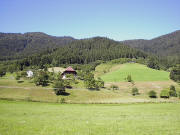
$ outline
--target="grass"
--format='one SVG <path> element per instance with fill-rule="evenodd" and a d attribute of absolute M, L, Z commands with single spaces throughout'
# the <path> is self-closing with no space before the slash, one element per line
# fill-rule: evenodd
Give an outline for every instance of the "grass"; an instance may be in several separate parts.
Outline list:
<path fill-rule="evenodd" d="M 138 104 L 120 105 L 108 104 L 110 105 L 102 104 L 91 104 L 87 105 L 79 104 L 61 104 L 63 105 L 47 103 L 25 102 L 0 101 L 0 134 L 3 135 L 68 135 L 180 135 L 180 111 L 179 104 L 168 103 L 160 104 Z"/>
<path fill-rule="evenodd" d="M 125 82 L 109 83 L 105 83 L 105 89 L 102 89 L 98 91 L 85 89 L 84 86 L 83 82 L 81 81 L 73 86 L 76 89 L 69 89 L 65 90 L 70 94 L 67 96 L 56 96 L 51 86 L 51 85 L 46 87 L 36 86 L 35 85 L 32 81 L 33 80 L 25 79 L 20 79 L 24 82 L 20 83 L 18 83 L 16 79 L 15 81 L 14 74 L 10 74 L 8 73 L 7 75 L 1 78 L 0 79 L 0 99 L 17 100 L 33 101 L 46 102 L 61 102 L 61 99 L 64 98 L 66 103 L 123 103 L 156 102 L 176 102 L 180 100 L 177 98 L 163 99 L 159 98 L 155 99 L 151 99 L 149 98 L 147 93 L 151 90 L 155 90 L 158 94 L 159 96 L 160 91 L 165 88 L 169 88 L 170 85 L 174 85 L 176 88 L 176 90 L 180 90 L 180 88 L 176 83 L 172 81 L 140 82 L 135 82 L 135 85 L 130 84 L 132 83 Z M 132 96 L 131 91 L 132 87 L 136 87 L 139 89 L 140 95 L 136 96 Z M 108 90 L 108 89 L 112 83 L 113 84 L 118 85 L 119 89 L 120 90 Z"/>
<path fill-rule="evenodd" d="M 98 76 L 98 75 L 106 82 L 121 82 L 126 81 L 125 78 L 127 78 L 128 75 L 132 75 L 131 76 L 134 82 L 135 81 L 169 81 L 169 72 L 164 71 L 160 70 L 157 70 L 149 68 L 147 66 L 135 63 L 125 63 L 127 64 L 117 65 L 109 65 L 110 68 L 108 68 L 108 64 L 103 64 L 103 66 L 100 65 L 100 66 L 96 68 L 96 76 Z M 107 67 L 108 72 L 102 73 L 106 67 Z M 100 72 L 99 74 L 97 73 L 98 71 Z"/>
<path fill-rule="evenodd" d="M 65 68 L 59 67 L 51 67 L 53 68 L 48 68 L 49 73 L 50 72 L 53 72 L 53 69 L 55 73 L 61 72 L 62 74 L 64 72 Z"/>

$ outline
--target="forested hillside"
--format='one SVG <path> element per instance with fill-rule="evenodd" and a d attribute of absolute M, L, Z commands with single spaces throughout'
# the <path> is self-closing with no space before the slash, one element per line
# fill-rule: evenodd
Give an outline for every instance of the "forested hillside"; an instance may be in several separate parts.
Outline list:
<path fill-rule="evenodd" d="M 87 39 L 76 41 L 74 41 L 67 46 L 62 47 L 60 48 L 52 54 L 53 58 L 58 64 L 63 63 L 80 63 L 78 64 L 89 63 L 98 60 L 110 60 L 118 58 L 135 58 L 142 57 L 144 58 L 148 55 L 140 51 L 121 44 L 121 43 L 111 40 L 107 38 L 98 37 L 94 37 L 96 38 Z"/>
<path fill-rule="evenodd" d="M 137 50 L 121 44 L 121 43 L 111 40 L 107 38 L 96 37 L 94 38 L 73 41 L 67 45 L 60 47 L 57 49 L 53 51 L 47 51 L 43 53 L 40 53 L 35 55 L 29 56 L 21 60 L 15 61 L 13 61 L 5 62 L 9 65 L 8 63 L 10 62 L 11 65 L 13 65 L 12 69 L 16 68 L 16 70 L 22 70 L 27 67 L 31 66 L 32 67 L 44 68 L 47 65 L 56 66 L 60 66 L 64 64 L 87 64 L 101 60 L 106 61 L 115 59 L 120 58 L 141 58 L 143 59 L 149 56 L 145 53 L 139 50 Z"/>
<path fill-rule="evenodd" d="M 69 43 L 75 39 L 71 37 L 57 37 L 48 35 L 44 33 L 39 32 L 35 32 L 29 33 L 31 32 L 23 34 L 17 33 L 0 33 L 0 57 L 5 56 L 11 56 L 16 57 L 14 56 L 30 55 L 41 52 L 49 48 L 56 48 L 60 46 L 65 45 Z"/>
<path fill-rule="evenodd" d="M 153 53 L 160 56 L 176 56 L 180 55 L 180 30 L 178 30 L 178 31 L 158 37 L 151 40 L 145 40 L 141 39 L 135 40 L 130 40 L 122 41 L 121 43 L 128 45 L 131 47 L 143 50 L 143 51 Z"/>

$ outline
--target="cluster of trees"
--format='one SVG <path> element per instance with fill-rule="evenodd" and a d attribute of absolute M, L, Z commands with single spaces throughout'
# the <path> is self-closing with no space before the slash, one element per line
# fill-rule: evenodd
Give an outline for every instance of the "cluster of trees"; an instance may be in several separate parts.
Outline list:
<path fill-rule="evenodd" d="M 97 81 L 94 77 L 94 74 L 93 74 L 89 72 L 90 73 L 86 73 L 86 75 L 84 77 L 84 83 L 86 88 L 90 89 L 94 89 L 99 90 L 99 88 L 103 88 L 104 86 L 104 81 L 100 78 L 97 79 Z"/>
<path fill-rule="evenodd" d="M 169 89 L 165 89 L 160 92 L 160 97 L 163 98 L 175 97 L 179 96 L 180 98 L 180 91 L 176 91 L 175 86 L 173 85 L 171 85 Z M 152 90 L 148 92 L 148 96 L 151 98 L 157 98 L 157 93 L 153 90 Z M 138 95 L 140 94 L 138 88 L 134 87 L 133 87 L 131 92 L 133 96 Z"/>
<path fill-rule="evenodd" d="M 170 79 L 174 80 L 175 81 L 180 82 L 180 64 L 177 65 L 171 69 L 170 75 Z"/>
<path fill-rule="evenodd" d="M 162 98 L 176 97 L 179 96 L 180 98 L 180 92 L 178 92 L 176 91 L 175 86 L 171 85 L 169 89 L 165 89 L 161 91 L 160 96 Z"/>
<path fill-rule="evenodd" d="M 150 68 L 160 70 L 160 68 L 158 60 L 154 57 L 150 57 L 147 62 L 147 66 Z"/>
<path fill-rule="evenodd" d="M 160 92 L 160 97 L 163 98 L 175 97 L 179 96 L 180 98 L 180 91 L 176 91 L 175 86 L 173 85 L 171 85 L 169 89 L 165 89 Z M 152 90 L 153 91 L 151 91 L 148 93 L 149 97 L 154 98 L 158 97 L 157 96 L 157 93 L 156 92 Z"/>

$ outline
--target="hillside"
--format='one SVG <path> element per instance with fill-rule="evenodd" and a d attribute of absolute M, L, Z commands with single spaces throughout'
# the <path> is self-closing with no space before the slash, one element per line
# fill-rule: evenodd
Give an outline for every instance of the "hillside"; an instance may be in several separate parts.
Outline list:
<path fill-rule="evenodd" d="M 134 82 L 138 81 L 142 81 L 146 82 L 147 81 L 168 81 L 169 79 L 169 72 L 156 70 L 154 69 L 148 68 L 147 66 L 135 63 L 117 64 L 111 65 L 113 64 L 107 63 L 97 66 L 96 69 L 95 74 L 97 74 L 96 77 L 100 77 L 106 82 L 126 82 L 125 77 L 126 79 L 128 75 L 132 75 L 131 76 Z"/>
<path fill-rule="evenodd" d="M 77 40 L 72 42 L 68 45 L 60 48 L 52 54 L 53 61 L 55 61 L 59 64 L 68 63 L 66 64 L 71 64 L 75 63 L 84 64 L 96 61 L 97 60 L 103 60 L 105 61 L 114 59 L 119 58 L 136 58 L 140 57 L 143 58 L 147 57 L 147 54 L 141 51 L 129 47 L 122 44 L 118 42 L 107 38 L 99 37 L 94 37 L 94 38 L 79 40 Z"/>
<path fill-rule="evenodd" d="M 19 33 L 0 33 L 0 56 L 6 56 L 25 55 L 30 55 L 41 52 L 49 48 L 51 49 L 56 48 L 60 46 L 65 45 L 76 39 L 69 37 L 57 37 L 48 35 L 44 33 L 38 32 L 30 32 L 28 33 L 21 34 Z"/>
<path fill-rule="evenodd" d="M 36 66 L 43 69 L 44 65 L 51 65 L 55 67 L 64 65 L 65 63 L 66 65 L 73 64 L 85 64 L 83 65 L 79 65 L 79 67 L 86 65 L 91 63 L 92 68 L 96 66 L 96 64 L 103 62 L 101 61 L 106 61 L 115 59 L 120 58 L 141 58 L 143 59 L 149 56 L 145 53 L 139 50 L 132 48 L 131 48 L 116 41 L 105 38 L 100 37 L 96 37 L 94 38 L 73 41 L 67 45 L 60 47 L 52 52 L 50 53 L 39 54 L 27 57 L 27 58 L 18 61 L 14 63 L 18 69 L 22 70 L 24 68 L 31 66 Z"/>
<path fill-rule="evenodd" d="M 151 40 L 138 39 L 136 40 L 130 40 L 122 41 L 121 43 L 128 45 L 131 47 L 138 49 L 140 49 L 146 52 L 152 53 L 161 56 L 176 56 L 180 55 L 180 30 L 173 32 L 169 34 L 164 35 L 153 39 Z"/>
<path fill-rule="evenodd" d="M 168 81 L 144 81 L 136 82 L 133 86 L 131 83 L 127 82 L 105 82 L 105 88 L 103 88 L 99 90 L 92 90 L 86 89 L 82 81 L 78 79 L 78 84 L 73 84 L 73 88 L 71 89 L 66 89 L 67 94 L 69 95 L 61 95 L 57 96 L 54 92 L 52 86 L 52 84 L 48 84 L 50 85 L 46 87 L 37 86 L 32 82 L 34 81 L 26 78 L 23 78 L 19 81 L 18 82 L 15 78 L 16 74 L 12 74 L 8 73 L 7 75 L 0 78 L 0 99 L 15 100 L 33 101 L 40 102 L 53 102 L 60 103 L 62 98 L 64 98 L 65 102 L 68 103 L 134 103 L 155 102 L 174 102 L 178 101 L 178 98 L 163 99 L 159 97 L 159 94 L 161 90 L 165 88 L 169 88 L 170 84 L 175 86 L 177 91 L 179 91 L 180 90 L 180 86 L 176 83 L 170 80 Z M 158 98 L 155 99 L 149 98 L 147 94 L 150 90 L 155 90 L 158 94 Z M 139 90 L 141 94 L 137 96 L 132 96 L 131 91 L 132 87 L 137 87 Z M 119 90 L 115 90 L 109 89 L 111 84 L 116 84 L 119 88 Z"/>

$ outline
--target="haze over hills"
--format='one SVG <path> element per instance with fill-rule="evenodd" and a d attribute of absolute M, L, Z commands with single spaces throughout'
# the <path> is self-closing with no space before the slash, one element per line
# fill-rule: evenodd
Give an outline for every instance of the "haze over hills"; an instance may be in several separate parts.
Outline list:
<path fill-rule="evenodd" d="M 0 56 L 6 56 L 21 55 L 25 54 L 26 55 L 30 55 L 41 52 L 42 51 L 48 48 L 56 48 L 60 46 L 65 45 L 76 39 L 69 37 L 59 37 L 51 36 L 41 32 L 29 32 L 27 33 L 22 34 L 20 33 L 0 33 Z"/>
<path fill-rule="evenodd" d="M 140 39 L 134 40 L 130 40 L 122 41 L 121 43 L 128 45 L 131 47 L 143 50 L 143 51 L 155 54 L 161 56 L 176 56 L 180 55 L 180 30 L 173 32 L 156 38 L 149 40 Z"/>

